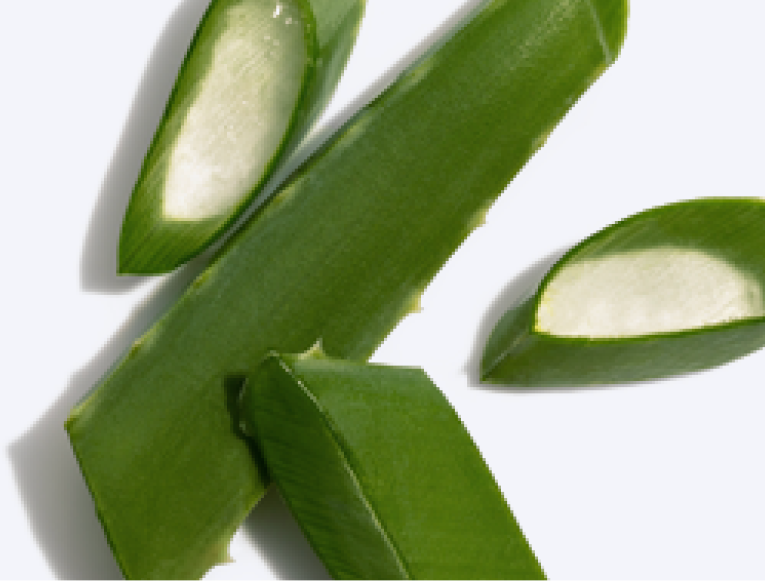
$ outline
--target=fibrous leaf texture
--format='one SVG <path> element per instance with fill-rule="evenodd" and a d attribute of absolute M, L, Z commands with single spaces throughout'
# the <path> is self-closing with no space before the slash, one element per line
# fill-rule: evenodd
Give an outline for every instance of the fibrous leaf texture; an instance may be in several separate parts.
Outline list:
<path fill-rule="evenodd" d="M 229 240 L 212 264 L 71 414 L 67 424 L 71 443 L 118 561 L 127 577 L 196 577 L 221 560 L 231 535 L 263 494 L 268 481 L 232 422 L 224 377 L 252 372 L 269 350 L 300 354 L 320 339 L 328 355 L 351 360 L 366 360 L 411 307 L 429 282 L 570 107 L 615 57 L 624 33 L 626 7 L 623 0 L 495 0 L 488 3 L 436 50 L 412 67 L 371 104 L 362 110 L 281 187 L 275 198 Z"/>
<path fill-rule="evenodd" d="M 554 265 L 533 295 L 525 299 L 501 318 L 487 343 L 482 359 L 482 378 L 488 382 L 520 386 L 588 385 L 652 379 L 714 367 L 756 350 L 765 344 L 765 261 L 761 252 L 764 243 L 765 203 L 755 199 L 724 198 L 692 200 L 652 209 L 610 226 L 577 245 Z"/>
<path fill-rule="evenodd" d="M 308 539 L 335 579 L 539 579 L 545 577 L 492 475 L 462 423 L 440 391 L 420 369 L 387 367 L 327 359 L 321 356 L 283 356 L 272 354 L 250 378 L 243 393 L 241 412 L 247 431 L 253 431 L 270 473 Z"/>

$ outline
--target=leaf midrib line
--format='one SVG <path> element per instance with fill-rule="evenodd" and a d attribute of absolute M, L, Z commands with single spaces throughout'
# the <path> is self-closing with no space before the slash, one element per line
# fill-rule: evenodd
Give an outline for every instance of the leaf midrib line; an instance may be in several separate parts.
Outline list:
<path fill-rule="evenodd" d="M 414 578 L 406 566 L 399 550 L 393 542 L 379 517 L 378 512 L 366 495 L 352 467 L 345 449 L 342 445 L 342 438 L 339 431 L 332 421 L 327 411 L 305 385 L 296 372 L 282 359 L 278 358 L 279 365 L 292 377 L 301 390 L 315 406 L 324 424 L 332 437 L 332 442 L 338 451 L 344 467 L 365 507 L 371 515 L 375 526 L 380 533 L 385 543 L 392 553 L 403 578 L 408 579 Z"/>

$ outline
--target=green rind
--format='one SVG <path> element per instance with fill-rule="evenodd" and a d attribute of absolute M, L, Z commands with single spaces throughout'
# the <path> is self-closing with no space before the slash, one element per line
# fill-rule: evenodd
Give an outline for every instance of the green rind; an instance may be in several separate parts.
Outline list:
<path fill-rule="evenodd" d="M 593 339 L 551 336 L 534 330 L 536 313 L 543 289 L 563 265 L 579 258 L 593 258 L 623 251 L 648 249 L 662 245 L 705 251 L 746 272 L 765 286 L 765 262 L 762 258 L 762 247 L 765 237 L 762 227 L 765 222 L 765 202 L 757 199 L 724 198 L 694 200 L 656 208 L 630 217 L 611 226 L 584 240 L 560 259 L 547 274 L 534 295 L 506 313 L 497 325 L 486 345 L 481 364 L 481 377 L 485 382 L 523 387 L 549 387 L 592 385 L 646 380 L 709 369 L 750 353 L 765 345 L 765 317 L 754 317 L 715 326 L 676 332 L 617 339 Z"/>
<path fill-rule="evenodd" d="M 302 352 L 319 340 L 332 357 L 365 360 L 413 305 L 424 288 L 558 121 L 606 65 L 586 0 L 494 0 L 437 51 L 410 70 L 373 103 L 360 112 L 279 191 L 278 195 L 226 244 L 216 260 L 71 415 L 67 423 L 70 438 L 99 513 L 127 577 L 191 577 L 213 561 L 201 558 L 200 537 L 218 546 L 262 495 L 266 481 L 254 465 L 245 443 L 231 424 L 223 381 L 228 374 L 250 374 L 268 351 Z M 142 533 L 157 530 L 156 539 Z"/>
<path fill-rule="evenodd" d="M 359 486 L 358 476 L 348 461 L 340 435 L 311 393 L 310 388 L 294 375 L 292 370 L 280 357 L 272 356 L 251 376 L 243 393 L 241 412 L 242 420 L 265 456 L 270 473 L 313 548 L 335 579 L 411 579 L 364 490 Z"/>
<path fill-rule="evenodd" d="M 249 380 L 242 402 L 242 417 L 255 432 L 270 473 L 308 539 L 335 579 L 544 579 L 543 572 L 483 458 L 451 406 L 422 370 L 367 365 L 323 358 L 272 355 Z"/>
<path fill-rule="evenodd" d="M 219 8 L 227 3 L 223 0 L 213 0 L 199 25 L 180 70 L 164 113 L 146 156 L 123 221 L 118 246 L 118 273 L 123 274 L 156 274 L 170 271 L 191 259 L 215 242 L 242 214 L 264 188 L 269 178 L 289 156 L 305 136 L 332 96 L 352 50 L 367 0 L 297 0 L 305 26 L 305 44 L 308 51 L 301 91 L 281 144 L 273 154 L 260 179 L 248 195 L 226 215 L 189 222 L 166 220 L 162 213 L 162 191 L 153 184 L 149 176 L 164 151 L 173 145 L 167 142 L 175 133 L 167 130 L 172 110 L 181 105 L 186 95 L 193 92 L 201 71 L 193 67 L 191 54 L 204 49 L 204 39 Z"/>
<path fill-rule="evenodd" d="M 597 16 L 599 22 L 603 40 L 611 55 L 611 62 L 615 61 L 621 51 L 627 28 L 628 11 L 625 9 L 608 0 L 591 0 L 591 6 L 593 11 Z"/>

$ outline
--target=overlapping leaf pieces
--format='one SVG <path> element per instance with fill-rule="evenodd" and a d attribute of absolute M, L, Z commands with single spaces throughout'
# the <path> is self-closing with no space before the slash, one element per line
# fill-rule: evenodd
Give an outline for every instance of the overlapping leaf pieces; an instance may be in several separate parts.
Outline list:
<path fill-rule="evenodd" d="M 299 143 L 327 103 L 339 79 L 354 42 L 366 0 L 213 0 L 200 24 L 177 79 L 170 100 L 143 165 L 124 220 L 120 236 L 118 268 L 121 273 L 158 273 L 172 270 L 212 244 L 259 193 L 281 161 Z"/>
<path fill-rule="evenodd" d="M 418 301 L 420 293 L 483 217 L 485 212 L 576 101 L 615 58 L 625 33 L 627 8 L 625 0 L 491 0 L 453 31 L 438 47 L 410 69 L 371 104 L 359 112 L 281 187 L 272 200 L 230 239 L 207 270 L 72 411 L 66 425 L 72 446 L 117 560 L 127 577 L 198 577 L 225 558 L 230 537 L 262 496 L 268 482 L 233 425 L 224 380 L 228 374 L 250 374 L 271 349 L 286 353 L 303 352 L 320 339 L 328 355 L 357 361 L 367 358 Z"/>
<path fill-rule="evenodd" d="M 241 411 L 246 431 L 256 436 L 269 471 L 315 551 L 335 578 L 384 579 L 478 578 L 536 579 L 545 577 L 481 455 L 449 403 L 421 369 L 375 366 L 330 359 L 314 353 L 301 356 L 270 355 L 249 379 L 243 394 Z"/>
<path fill-rule="evenodd" d="M 585 385 L 650 379 L 711 368 L 765 346 L 765 204 L 761 199 L 696 199 L 646 211 L 602 230 L 573 248 L 552 268 L 534 294 L 502 317 L 484 349 L 481 374 L 484 381 L 519 386 Z"/>

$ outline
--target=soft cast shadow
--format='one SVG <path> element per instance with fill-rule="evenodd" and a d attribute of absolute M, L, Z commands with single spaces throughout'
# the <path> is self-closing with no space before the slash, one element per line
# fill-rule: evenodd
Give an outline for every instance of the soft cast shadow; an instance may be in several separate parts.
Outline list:
<path fill-rule="evenodd" d="M 145 155 L 158 125 L 184 57 L 197 26 L 211 0 L 184 0 L 172 15 L 153 50 L 137 91 L 111 162 L 108 168 L 90 221 L 83 248 L 80 266 L 81 287 L 87 291 L 115 294 L 126 292 L 138 285 L 145 278 L 117 275 L 117 245 L 122 220 Z"/>
<path fill-rule="evenodd" d="M 329 573 L 316 555 L 276 489 L 272 486 L 244 523 L 244 532 L 257 548 L 275 576 L 281 579 L 331 579 Z"/>
<path fill-rule="evenodd" d="M 177 298 L 203 268 L 209 258 L 205 256 L 191 263 L 163 281 L 144 304 L 140 305 L 97 355 L 72 377 L 64 392 L 40 419 L 8 448 L 8 454 L 33 533 L 49 565 L 59 579 L 120 579 L 121 574 L 111 554 L 95 512 L 93 503 L 76 463 L 63 426 L 72 407 L 88 393 L 129 348 Z M 86 234 L 80 267 L 82 290 L 109 293 L 127 292 L 144 279 L 138 277 L 117 277 L 116 272 L 116 247 L 123 214 L 146 152 L 193 34 L 210 0 L 184 0 L 172 15 L 154 49 L 139 87 L 115 153 L 107 172 Z"/>
<path fill-rule="evenodd" d="M 319 128 L 310 132 L 296 149 L 274 173 L 263 190 L 228 232 L 214 248 L 220 247 L 242 224 L 262 209 L 278 188 L 307 160 L 329 142 L 332 137 L 364 107 L 372 102 L 400 77 L 413 64 L 447 40 L 459 29 L 460 24 L 468 21 L 470 15 L 478 10 L 488 0 L 470 0 L 465 3 L 412 49 L 379 77 L 366 89 L 331 118 L 321 123 Z"/>
<path fill-rule="evenodd" d="M 482 383 L 480 379 L 480 363 L 485 346 L 494 328 L 505 313 L 533 294 L 546 274 L 552 267 L 565 253 L 568 249 L 562 249 L 550 254 L 533 264 L 509 282 L 491 304 L 481 320 L 478 327 L 472 351 L 465 368 L 469 381 L 469 387 L 480 389 L 490 389 L 497 387 Z M 502 387 L 502 391 L 517 391 L 511 387 Z M 516 390 L 522 392 L 525 390 Z"/>
<path fill-rule="evenodd" d="M 29 431 L 7 449 L 15 479 L 35 537 L 54 575 L 61 579 L 122 579 L 121 574 L 113 558 L 98 521 L 92 501 L 68 444 L 63 425 L 69 411 L 78 399 L 69 389 Z"/>
<path fill-rule="evenodd" d="M 321 128 L 309 133 L 291 157 L 275 175 L 271 185 L 275 187 L 291 174 L 307 159 L 312 155 L 359 112 L 365 106 L 371 103 L 402 75 L 412 65 L 453 36 L 460 26 L 468 21 L 470 15 L 478 10 L 488 0 L 469 0 L 461 6 L 438 27 L 429 34 L 379 77 L 357 97 L 326 122 L 321 124 Z M 257 199 L 261 200 L 269 195 L 267 191 Z"/>
<path fill-rule="evenodd" d="M 59 578 L 98 579 L 117 579 L 121 577 L 96 516 L 93 504 L 67 440 L 63 425 L 72 407 L 88 393 L 132 345 L 179 296 L 209 261 L 209 251 L 166 278 L 143 304 L 138 306 L 97 355 L 71 378 L 63 393 L 40 419 L 7 449 L 17 485 L 35 537 L 54 574 Z M 94 209 L 86 237 L 80 265 L 82 290 L 115 294 L 129 291 L 145 279 L 116 276 L 116 247 L 121 220 L 138 173 L 191 38 L 209 0 L 185 0 L 171 17 L 151 56 Z M 316 557 L 278 495 L 272 491 L 245 522 L 245 530 L 271 566 L 274 574 L 286 578 L 328 578 L 327 572 Z M 472 0 L 384 74 L 368 89 L 307 140 L 290 162 L 272 181 L 271 191 L 316 150 L 360 108 L 371 101 L 429 48 L 485 0 Z"/>
<path fill-rule="evenodd" d="M 122 220 L 142 163 L 165 107 L 180 67 L 196 28 L 210 0 L 185 0 L 173 14 L 153 52 L 137 92 L 114 156 L 106 174 L 86 235 L 81 261 L 81 286 L 84 290 L 114 294 L 126 292 L 140 284 L 144 277 L 120 276 L 116 275 L 117 261 L 116 249 Z M 270 198 L 281 183 L 312 155 L 361 108 L 372 101 L 430 48 L 450 36 L 452 31 L 487 0 L 470 0 L 394 65 L 380 76 L 374 83 L 318 130 L 311 133 L 294 153 L 269 180 L 268 185 L 224 238 L 229 236 Z M 224 239 L 214 246 L 219 249 Z"/>
<path fill-rule="evenodd" d="M 174 303 L 188 285 L 204 267 L 204 261 L 194 261 L 165 280 L 149 301 L 137 307 L 126 322 L 91 361 L 73 376 L 63 393 L 41 418 L 23 435 L 7 449 L 20 495 L 28 517 L 32 531 L 40 548 L 56 577 L 64 579 L 120 579 L 121 575 L 114 561 L 96 516 L 93 503 L 75 460 L 64 429 L 64 424 L 71 410 L 100 380 L 131 346 L 135 340 L 144 334 L 161 314 Z"/>

